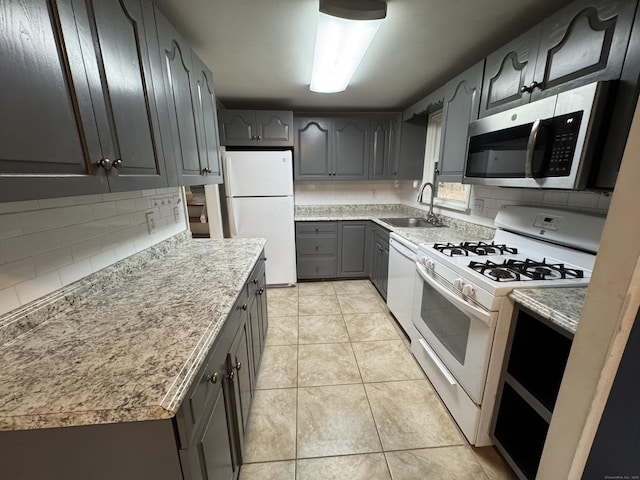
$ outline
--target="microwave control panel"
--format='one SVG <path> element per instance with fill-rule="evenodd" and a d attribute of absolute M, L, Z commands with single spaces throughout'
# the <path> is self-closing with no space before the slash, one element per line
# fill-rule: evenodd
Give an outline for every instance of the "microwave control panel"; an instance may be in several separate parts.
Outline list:
<path fill-rule="evenodd" d="M 552 138 L 550 148 L 548 161 L 546 165 L 544 176 L 549 177 L 553 177 L 568 176 L 571 171 L 571 166 L 576 149 L 577 137 L 582 117 L 582 111 L 555 117 L 549 125 Z"/>

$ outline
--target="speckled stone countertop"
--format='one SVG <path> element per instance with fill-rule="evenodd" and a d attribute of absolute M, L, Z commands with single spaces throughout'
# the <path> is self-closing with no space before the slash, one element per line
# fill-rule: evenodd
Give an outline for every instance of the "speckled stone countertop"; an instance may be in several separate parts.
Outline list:
<path fill-rule="evenodd" d="M 18 335 L 0 348 L 1 377 L 0 384 L 0 430 L 15 430 L 170 418 L 175 414 L 265 245 L 263 239 L 187 240 L 167 242 L 170 248 L 158 247 L 130 257 L 84 281 L 81 290 L 77 285 L 47 299 L 58 306 L 41 301 L 35 310 L 49 312 L 35 327 Z"/>
<path fill-rule="evenodd" d="M 580 315 L 588 287 L 566 288 L 561 287 L 559 288 L 521 289 L 514 289 L 509 295 L 512 300 L 519 303 L 564 329 L 575 334 L 579 321 Z"/>
<path fill-rule="evenodd" d="M 422 228 L 406 228 L 396 227 L 381 220 L 381 218 L 425 217 L 426 211 L 400 204 L 382 205 L 375 204 L 371 205 L 330 205 L 296 206 L 295 221 L 326 221 L 349 220 L 372 220 L 391 231 L 395 232 L 407 240 L 415 244 L 424 243 L 489 240 L 493 238 L 495 229 L 445 216 L 439 217 L 447 227 L 443 228 L 426 227 Z"/>

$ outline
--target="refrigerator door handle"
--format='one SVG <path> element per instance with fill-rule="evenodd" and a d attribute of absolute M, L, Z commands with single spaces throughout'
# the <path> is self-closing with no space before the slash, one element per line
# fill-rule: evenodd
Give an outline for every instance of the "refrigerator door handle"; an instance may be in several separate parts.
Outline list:
<path fill-rule="evenodd" d="M 229 232 L 232 239 L 238 236 L 238 232 L 236 216 L 233 210 L 233 201 L 228 201 L 227 204 L 229 223 Z"/>

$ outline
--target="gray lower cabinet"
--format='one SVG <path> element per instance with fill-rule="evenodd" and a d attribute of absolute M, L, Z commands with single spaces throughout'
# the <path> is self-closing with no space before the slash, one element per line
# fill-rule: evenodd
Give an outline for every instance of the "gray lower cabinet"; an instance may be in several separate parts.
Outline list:
<path fill-rule="evenodd" d="M 157 101 L 162 99 L 162 86 L 155 83 L 160 67 L 152 5 L 148 0 L 52 2 L 41 0 L 32 2 L 5 2 L 0 8 L 0 16 L 5 20 L 0 38 L 0 67 L 3 72 L 3 87 L 0 97 L 3 112 L 0 132 L 0 201 L 10 201 L 161 187 L 169 185 L 161 143 Z"/>
<path fill-rule="evenodd" d="M 389 236 L 390 232 L 386 229 L 372 222 L 370 229 L 370 234 L 371 247 L 369 250 L 369 263 L 370 267 L 369 272 L 369 278 L 382 297 L 386 300 L 388 280 L 389 248 Z"/>
<path fill-rule="evenodd" d="M 484 67 L 484 60 L 472 67 L 445 84 L 444 94 L 443 117 L 439 163 L 439 172 L 438 181 L 461 183 L 467 154 L 467 140 L 469 122 L 477 119 L 479 107 Z"/>
<path fill-rule="evenodd" d="M 297 276 L 299 280 L 312 279 L 355 278 L 367 278 L 368 272 L 368 241 L 369 220 L 363 221 L 296 222 Z"/>
<path fill-rule="evenodd" d="M 336 277 L 338 241 L 337 223 L 332 221 L 326 222 L 296 222 L 296 245 L 297 275 L 298 279 L 313 279 L 332 278 Z"/>
<path fill-rule="evenodd" d="M 289 146 L 293 145 L 293 111 L 241 110 L 235 110 L 221 109 L 219 113 L 219 123 L 221 144 L 227 146 L 247 146 L 266 147 Z"/>

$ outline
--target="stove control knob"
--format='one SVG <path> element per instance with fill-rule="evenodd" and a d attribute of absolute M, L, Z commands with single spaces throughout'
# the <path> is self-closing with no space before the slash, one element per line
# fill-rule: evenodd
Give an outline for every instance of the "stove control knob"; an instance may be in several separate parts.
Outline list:
<path fill-rule="evenodd" d="M 424 257 L 423 262 L 424 264 L 427 269 L 432 271 L 435 269 L 435 265 L 433 260 L 425 258 Z"/>
<path fill-rule="evenodd" d="M 458 278 L 454 280 L 453 284 L 456 289 L 462 290 L 464 285 L 463 280 L 459 278 Z"/>
<path fill-rule="evenodd" d="M 462 293 L 467 296 L 474 296 L 475 294 L 475 289 L 472 285 L 466 284 L 468 285 L 464 285 L 462 289 Z"/>

